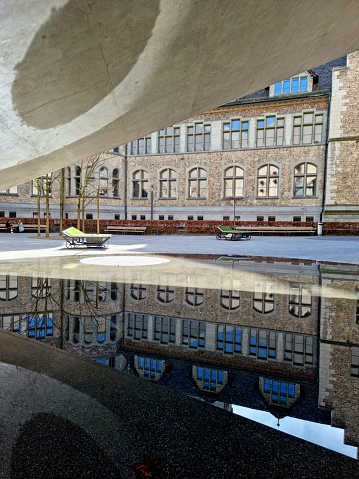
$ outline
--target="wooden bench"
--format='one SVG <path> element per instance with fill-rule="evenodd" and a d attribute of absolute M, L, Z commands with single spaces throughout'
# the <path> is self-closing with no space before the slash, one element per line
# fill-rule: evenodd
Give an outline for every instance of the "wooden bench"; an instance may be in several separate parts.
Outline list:
<path fill-rule="evenodd" d="M 33 232 L 37 232 L 38 230 L 38 225 L 34 224 L 24 224 L 24 231 Z M 40 225 L 40 230 L 41 232 L 45 232 L 46 230 L 46 225 Z"/>
<path fill-rule="evenodd" d="M 261 235 L 275 233 L 284 233 L 284 235 L 297 234 L 307 234 L 314 235 L 316 232 L 316 227 L 308 226 L 251 226 L 249 227 L 245 227 L 247 231 Z M 244 227 L 236 226 L 235 229 L 241 230 Z"/>
<path fill-rule="evenodd" d="M 112 225 L 108 225 L 106 229 L 105 228 L 105 232 L 114 234 L 118 233 L 121 234 L 145 234 L 147 227 L 133 226 L 124 226 Z"/>
<path fill-rule="evenodd" d="M 36 224 L 24 224 L 24 232 L 37 232 L 38 230 L 38 225 Z M 7 229 L 6 224 L 7 223 L 0 223 L 0 232 L 11 232 Z M 40 225 L 40 230 L 41 232 L 45 232 L 46 230 L 46 225 Z M 17 223 L 13 223 L 13 227 L 14 229 L 17 225 Z"/>

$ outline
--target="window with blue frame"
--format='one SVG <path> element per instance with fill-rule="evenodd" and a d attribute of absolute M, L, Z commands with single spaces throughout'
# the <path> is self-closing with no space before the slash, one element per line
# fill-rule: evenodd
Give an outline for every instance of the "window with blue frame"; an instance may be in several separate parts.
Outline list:
<path fill-rule="evenodd" d="M 216 342 L 217 350 L 221 351 L 226 354 L 242 353 L 242 328 L 236 326 L 219 324 L 217 326 L 217 340 Z"/>
<path fill-rule="evenodd" d="M 142 371 L 144 377 L 150 379 L 155 379 L 156 377 L 156 373 L 158 376 L 158 373 L 162 373 L 164 368 L 164 361 L 162 360 L 155 359 L 142 357 L 138 357 L 137 369 Z"/>
<path fill-rule="evenodd" d="M 276 83 L 275 85 L 274 92 L 275 95 L 283 94 L 296 93 L 304 92 L 308 91 L 309 85 L 308 75 L 298 75 L 300 76 L 295 76 Z"/>
<path fill-rule="evenodd" d="M 28 317 L 27 322 L 27 329 L 26 333 L 29 338 L 42 339 L 49 336 L 53 336 L 53 320 L 51 316 L 41 316 L 35 315 L 37 316 L 32 316 Z"/>
<path fill-rule="evenodd" d="M 198 383 L 200 388 L 206 391 L 215 392 L 223 388 L 225 379 L 225 371 L 199 367 L 196 367 L 196 374 L 195 378 Z"/>
<path fill-rule="evenodd" d="M 252 329 L 251 328 L 250 333 L 249 355 L 261 360 L 276 359 L 276 333 L 273 331 Z"/>
<path fill-rule="evenodd" d="M 297 390 L 299 391 L 295 384 L 276 380 L 264 379 L 263 384 L 263 392 L 265 396 L 269 403 L 282 406 L 290 406 L 297 397 L 298 395 Z"/>

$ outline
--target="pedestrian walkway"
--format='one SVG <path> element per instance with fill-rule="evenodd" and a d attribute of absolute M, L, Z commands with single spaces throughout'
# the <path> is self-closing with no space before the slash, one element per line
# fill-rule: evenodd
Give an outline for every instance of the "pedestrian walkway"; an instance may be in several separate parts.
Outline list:
<path fill-rule="evenodd" d="M 253 236 L 250 241 L 244 240 L 236 241 L 216 240 L 215 236 L 153 236 L 131 235 L 114 235 L 111 239 L 108 250 L 86 249 L 66 250 L 63 239 L 51 239 L 56 238 L 53 234 L 50 239 L 39 239 L 34 236 L 29 236 L 20 234 L 11 236 L 5 233 L 0 235 L 0 260 L 25 257 L 57 256 L 87 254 L 93 255 L 138 253 L 177 254 L 210 254 L 244 256 L 264 256 L 269 257 L 309 259 L 315 260 L 359 264 L 359 237 L 334 237 L 330 236 L 314 237 L 292 236 L 288 237 L 278 236 Z"/>

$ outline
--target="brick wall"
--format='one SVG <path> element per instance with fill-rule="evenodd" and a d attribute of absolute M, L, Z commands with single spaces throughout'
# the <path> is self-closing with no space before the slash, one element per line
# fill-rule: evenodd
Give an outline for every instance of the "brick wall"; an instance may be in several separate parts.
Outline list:
<path fill-rule="evenodd" d="M 153 235 L 170 235 L 174 234 L 195 235 L 215 235 L 218 225 L 233 227 L 233 221 L 222 221 L 204 220 L 200 221 L 190 220 L 166 220 L 162 221 L 158 220 L 100 220 L 100 232 L 104 233 L 108 225 L 129 226 L 147 226 L 146 234 Z M 346 236 L 359 235 L 359 222 L 323 222 L 323 235 Z M 301 222 L 279 221 L 274 222 L 260 221 L 237 221 L 235 226 L 246 228 L 262 226 L 280 226 L 284 227 L 295 226 L 306 226 L 317 227 L 317 223 L 313 222 Z M 85 232 L 90 233 L 96 233 L 97 224 L 97 220 L 85 220 Z M 72 226 L 77 227 L 77 220 L 64 220 L 64 229 Z"/>

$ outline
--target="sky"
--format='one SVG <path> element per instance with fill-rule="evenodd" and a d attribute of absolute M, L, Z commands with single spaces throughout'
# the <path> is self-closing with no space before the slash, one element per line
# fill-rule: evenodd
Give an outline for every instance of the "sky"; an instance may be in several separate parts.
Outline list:
<path fill-rule="evenodd" d="M 344 430 L 326 425 L 303 420 L 289 417 L 286 417 L 280 420 L 279 430 L 284 433 L 300 438 L 353 458 L 357 458 L 357 447 L 349 446 L 344 444 Z M 273 415 L 268 412 L 233 405 L 233 412 L 239 415 L 273 428 L 278 429 L 277 425 L 278 421 Z"/>

